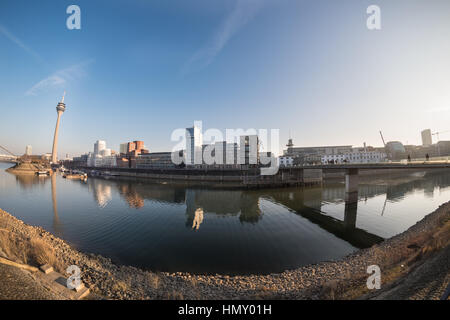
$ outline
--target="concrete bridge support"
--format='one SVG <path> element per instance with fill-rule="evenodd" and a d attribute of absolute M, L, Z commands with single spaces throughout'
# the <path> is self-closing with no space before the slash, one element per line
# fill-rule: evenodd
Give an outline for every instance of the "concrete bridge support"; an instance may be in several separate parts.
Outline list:
<path fill-rule="evenodd" d="M 359 182 L 358 169 L 349 169 L 346 171 L 345 180 L 345 201 L 350 203 L 357 202 L 358 200 L 358 186 Z"/>
<path fill-rule="evenodd" d="M 345 206 L 344 223 L 346 228 L 353 229 L 356 227 L 356 222 L 358 199 L 358 186 L 359 182 L 358 169 L 349 169 L 346 171 L 345 182 Z"/>
<path fill-rule="evenodd" d="M 291 169 L 289 170 L 283 170 L 281 173 L 281 180 L 284 182 L 292 182 L 303 183 L 304 171 L 303 169 Z"/>

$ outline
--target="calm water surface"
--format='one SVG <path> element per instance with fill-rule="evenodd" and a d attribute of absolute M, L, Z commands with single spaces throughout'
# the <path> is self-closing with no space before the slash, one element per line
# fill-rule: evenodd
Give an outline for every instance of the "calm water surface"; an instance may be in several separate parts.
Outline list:
<path fill-rule="evenodd" d="M 115 262 L 154 270 L 176 272 L 244 274 L 278 272 L 312 263 L 340 258 L 360 248 L 367 247 L 386 238 L 402 232 L 433 211 L 441 204 L 450 200 L 450 173 L 428 173 L 423 177 L 411 177 L 400 181 L 386 178 L 379 178 L 371 184 L 361 184 L 359 190 L 359 201 L 357 205 L 345 205 L 344 198 L 344 185 L 340 183 L 321 187 L 277 189 L 250 191 L 226 191 L 153 183 L 149 181 L 107 180 L 100 178 L 89 178 L 87 182 L 67 180 L 58 175 L 50 177 L 18 176 L 3 171 L 11 165 L 0 163 L 0 207 L 31 225 L 38 225 L 64 239 L 82 251 L 96 253 L 112 258 Z M 203 208 L 203 214 L 195 214 L 198 208 Z"/>

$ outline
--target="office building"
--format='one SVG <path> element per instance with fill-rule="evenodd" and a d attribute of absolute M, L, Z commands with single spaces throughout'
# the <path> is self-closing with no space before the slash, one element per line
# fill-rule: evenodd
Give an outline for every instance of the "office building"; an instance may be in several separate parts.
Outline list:
<path fill-rule="evenodd" d="M 120 143 L 119 151 L 121 155 L 123 155 L 127 154 L 128 150 L 128 143 L 122 143 L 121 145 Z"/>
<path fill-rule="evenodd" d="M 97 140 L 94 145 L 94 155 L 100 155 L 102 150 L 106 149 L 106 142 L 102 140 Z"/>
<path fill-rule="evenodd" d="M 117 167 L 117 159 L 115 155 L 112 155 L 111 149 L 106 148 L 106 142 L 102 140 L 97 140 L 94 144 L 94 152 L 88 154 L 87 161 L 87 167 Z"/>
<path fill-rule="evenodd" d="M 185 164 L 189 166 L 192 165 L 201 165 L 203 162 L 202 152 L 203 150 L 203 139 L 200 127 L 194 126 L 190 128 L 186 128 L 186 147 L 185 160 Z"/>
<path fill-rule="evenodd" d="M 432 145 L 432 134 L 430 129 L 426 129 L 421 132 L 422 140 L 422 146 L 427 147 Z"/>
<path fill-rule="evenodd" d="M 259 164 L 259 139 L 257 135 L 247 135 L 245 136 L 241 136 L 240 139 L 239 164 L 246 165 L 255 165 Z"/>
<path fill-rule="evenodd" d="M 387 159 L 386 153 L 377 151 L 369 151 L 365 148 L 354 148 L 350 153 L 327 155 L 322 156 L 321 160 L 322 164 L 328 164 L 333 163 L 331 164 L 352 163 L 376 163 L 385 162 Z"/>
<path fill-rule="evenodd" d="M 173 163 L 172 158 L 172 152 L 156 152 L 152 153 L 147 153 L 139 155 L 136 159 L 136 168 L 141 169 L 148 169 L 175 168 L 176 164 Z M 182 156 L 182 151 L 176 151 L 180 153 L 179 156 Z"/>
<path fill-rule="evenodd" d="M 279 166 L 282 167 L 290 167 L 294 165 L 294 158 L 290 156 L 280 156 L 279 159 Z"/>
<path fill-rule="evenodd" d="M 32 155 L 32 147 L 31 145 L 27 145 L 25 151 L 25 155 L 28 156 Z"/>
<path fill-rule="evenodd" d="M 226 166 L 227 165 L 237 165 L 238 161 L 239 154 L 238 153 L 239 148 L 237 143 L 228 143 L 225 141 L 215 142 L 212 153 L 213 158 L 214 157 L 215 161 L 214 165 Z"/>

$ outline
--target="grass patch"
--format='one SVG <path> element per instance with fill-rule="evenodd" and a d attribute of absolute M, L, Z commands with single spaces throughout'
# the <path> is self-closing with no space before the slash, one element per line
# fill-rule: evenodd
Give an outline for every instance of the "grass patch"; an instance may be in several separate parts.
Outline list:
<path fill-rule="evenodd" d="M 0 218 L 0 252 L 8 259 L 18 263 L 31 265 L 37 267 L 45 264 L 49 264 L 57 271 L 61 273 L 65 273 L 65 267 L 61 260 L 57 259 L 54 249 L 39 237 L 31 238 L 27 236 L 17 234 L 12 231 L 8 230 L 8 221 L 3 217 Z"/>

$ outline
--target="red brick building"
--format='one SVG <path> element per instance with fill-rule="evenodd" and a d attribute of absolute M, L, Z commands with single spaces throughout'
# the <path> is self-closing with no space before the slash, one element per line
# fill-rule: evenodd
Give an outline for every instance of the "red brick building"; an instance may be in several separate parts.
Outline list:
<path fill-rule="evenodd" d="M 133 142 L 128 142 L 127 146 L 127 150 L 126 154 L 121 154 L 121 157 L 117 158 L 117 167 L 131 168 L 135 168 L 136 166 L 136 157 L 137 157 L 141 154 L 149 153 L 149 149 L 145 149 L 144 142 L 142 141 L 131 141 Z"/>

